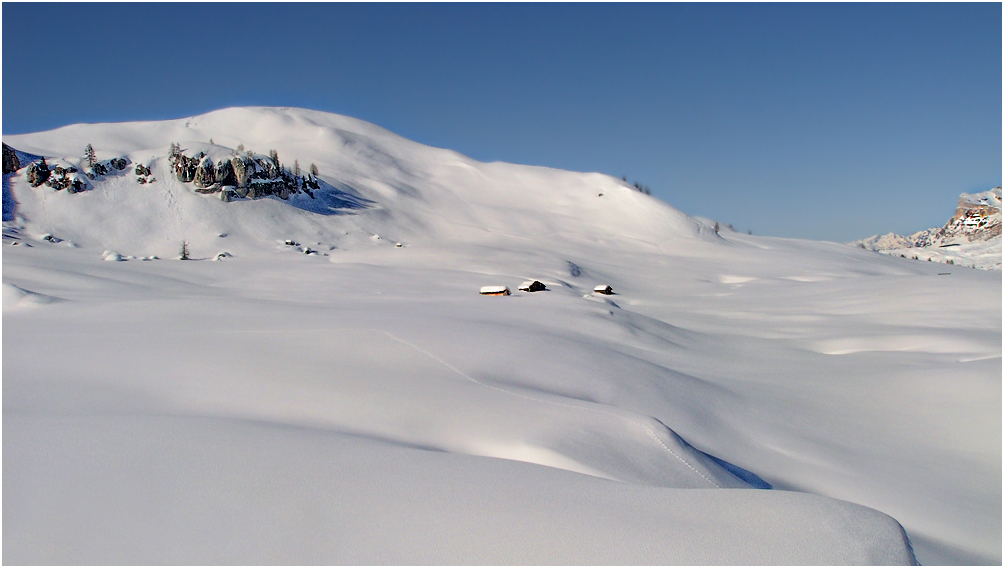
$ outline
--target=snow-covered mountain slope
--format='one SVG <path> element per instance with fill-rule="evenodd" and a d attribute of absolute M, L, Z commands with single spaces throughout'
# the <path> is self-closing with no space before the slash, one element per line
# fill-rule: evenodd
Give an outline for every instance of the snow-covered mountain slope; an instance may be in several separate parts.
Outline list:
<path fill-rule="evenodd" d="M 956 212 L 943 227 L 932 228 L 906 236 L 894 234 L 878 235 L 850 243 L 861 248 L 910 259 L 940 262 L 990 270 L 1000 270 L 1002 254 L 1001 230 L 1002 226 L 1001 201 L 1001 186 L 987 191 L 974 194 L 961 194 Z"/>
<path fill-rule="evenodd" d="M 901 522 L 921 562 L 999 563 L 1001 543 L 1001 274 L 903 260 L 837 244 L 749 236 L 712 228 L 607 176 L 477 161 L 409 141 L 354 119 L 297 109 L 230 109 L 175 122 L 75 126 L 5 139 L 14 148 L 84 171 L 83 148 L 92 143 L 99 161 L 126 156 L 131 166 L 97 177 L 80 193 L 29 186 L 24 170 L 9 177 L 18 217 L 4 226 L 3 250 L 5 559 L 14 562 L 453 563 L 904 563 L 913 559 Z M 318 165 L 319 191 L 226 202 L 176 178 L 168 160 L 172 143 L 220 162 L 242 146 L 262 159 L 273 148 L 283 164 Z M 518 292 L 517 285 L 528 278 L 545 282 L 547 292 Z M 508 286 L 511 296 L 480 296 L 485 285 Z M 172 260 L 187 239 L 194 262 Z M 613 286 L 612 296 L 591 293 L 597 283 Z"/>
<path fill-rule="evenodd" d="M 420 145 L 365 122 L 337 115 L 296 109 L 235 108 L 175 121 L 105 125 L 75 125 L 40 134 L 6 137 L 6 142 L 18 150 L 75 161 L 82 171 L 84 148 L 91 143 L 100 160 L 123 156 L 133 164 L 149 165 L 156 182 L 140 185 L 131 169 L 108 176 L 92 190 L 79 193 L 29 191 L 23 180 L 13 180 L 19 213 L 44 232 L 56 234 L 83 246 L 97 246 L 136 256 L 175 254 L 182 240 L 190 241 L 195 254 L 215 254 L 221 232 L 232 237 L 226 244 L 243 254 L 252 254 L 289 238 L 325 250 L 368 244 L 377 235 L 386 242 L 412 244 L 449 241 L 490 242 L 496 233 L 525 239 L 650 240 L 655 243 L 677 237 L 698 238 L 701 226 L 685 215 L 609 176 L 496 163 L 482 164 L 454 152 Z M 302 192 L 285 203 L 275 198 L 221 202 L 217 194 L 198 194 L 172 175 L 168 157 L 170 144 L 178 143 L 189 157 L 203 152 L 214 160 L 229 159 L 239 146 L 263 154 L 274 148 L 287 168 L 296 160 L 305 168 L 315 163 L 326 187 L 312 199 Z"/>

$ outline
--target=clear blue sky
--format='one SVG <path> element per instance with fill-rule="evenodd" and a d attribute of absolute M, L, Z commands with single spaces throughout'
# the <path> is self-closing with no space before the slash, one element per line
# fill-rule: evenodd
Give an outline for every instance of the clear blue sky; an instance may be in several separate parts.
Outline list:
<path fill-rule="evenodd" d="M 1002 4 L 560 4 L 556 5 L 232 4 L 3 4 L 3 134 L 34 132 L 73 123 L 177 118 L 238 105 L 298 106 L 340 113 L 371 121 L 416 141 L 453 149 L 482 161 L 505 161 L 627 176 L 651 186 L 654 194 L 687 213 L 710 217 L 759 234 L 844 241 L 890 231 L 907 233 L 945 223 L 960 192 L 983 191 L 1002 182 Z"/>

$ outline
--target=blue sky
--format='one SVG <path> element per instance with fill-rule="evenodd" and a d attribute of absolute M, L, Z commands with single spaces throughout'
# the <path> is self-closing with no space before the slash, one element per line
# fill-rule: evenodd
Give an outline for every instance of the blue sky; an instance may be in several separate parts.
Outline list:
<path fill-rule="evenodd" d="M 1001 183 L 1002 157 L 1001 4 L 403 4 L 3 4 L 3 134 L 31 132 L 74 123 L 178 118 L 230 106 L 251 105 L 299 106 L 345 114 L 373 122 L 419 142 L 453 149 L 483 161 L 497 160 L 622 175 L 650 186 L 654 194 L 687 213 L 714 218 L 757 234 L 844 241 L 890 231 L 907 233 L 945 223 L 960 192 L 982 191 Z"/>

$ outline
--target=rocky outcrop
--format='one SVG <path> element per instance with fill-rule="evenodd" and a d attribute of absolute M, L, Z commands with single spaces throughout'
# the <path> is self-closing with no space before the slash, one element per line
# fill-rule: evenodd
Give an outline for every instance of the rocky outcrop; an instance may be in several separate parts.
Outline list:
<path fill-rule="evenodd" d="M 910 248 L 941 247 L 947 245 L 968 242 L 984 241 L 1000 236 L 1002 228 L 1001 199 L 1001 187 L 996 187 L 988 191 L 976 194 L 961 194 L 957 208 L 954 214 L 944 226 L 928 229 L 906 236 L 891 234 L 880 236 L 875 236 L 857 241 L 849 244 L 877 251 Z"/>
<path fill-rule="evenodd" d="M 1002 229 L 1001 196 L 1001 187 L 996 187 L 986 192 L 961 195 L 955 213 L 944 226 L 928 229 L 906 236 L 891 233 L 855 241 L 849 244 L 873 251 L 922 260 L 930 259 L 958 264 L 962 261 L 966 267 L 1000 269 L 1001 263 L 999 254 Z M 979 254 L 986 257 L 982 248 L 992 249 L 998 250 L 996 261 L 991 262 L 984 258 L 973 259 L 963 253 L 979 249 Z M 980 243 L 988 243 L 986 248 Z"/>
<path fill-rule="evenodd" d="M 45 182 L 46 186 L 58 191 L 65 189 L 70 193 L 76 193 L 84 190 L 88 188 L 88 183 L 85 177 L 80 174 L 76 167 L 70 166 L 67 167 L 57 166 L 52 169 L 49 177 Z"/>
<path fill-rule="evenodd" d="M 242 156 L 234 156 L 231 160 L 231 164 L 234 172 L 235 180 L 235 185 L 241 188 L 247 188 L 249 182 L 251 177 L 255 172 L 255 165 L 252 159 Z"/>
<path fill-rule="evenodd" d="M 16 153 L 13 149 L 4 143 L 2 145 L 3 160 L 2 173 L 5 174 L 13 173 L 17 171 L 22 167 Z"/>
<path fill-rule="evenodd" d="M 231 160 L 222 160 L 215 165 L 215 175 L 216 183 L 222 186 L 231 186 L 236 185 L 236 178 Z"/>
<path fill-rule="evenodd" d="M 103 163 L 97 162 L 99 163 L 94 163 L 94 165 L 86 170 L 85 174 L 89 179 L 93 180 L 108 173 L 108 169 Z"/>
<path fill-rule="evenodd" d="M 197 189 L 204 189 L 211 188 L 216 182 L 216 167 L 212 160 L 207 157 L 203 157 L 199 163 L 195 170 L 193 181 Z"/>
<path fill-rule="evenodd" d="M 38 187 L 47 181 L 51 173 L 44 157 L 39 161 L 30 163 L 25 174 L 28 182 L 31 187 Z"/>
<path fill-rule="evenodd" d="M 175 175 L 183 183 L 193 182 L 198 193 L 225 192 L 219 197 L 225 201 L 241 198 L 255 199 L 267 196 L 275 196 L 285 200 L 302 190 L 312 196 L 311 190 L 320 187 L 314 175 L 307 176 L 297 175 L 282 167 L 274 150 L 269 157 L 254 156 L 251 152 L 237 155 L 215 163 L 203 153 L 191 158 L 183 154 L 178 144 L 172 144 L 170 159 Z M 141 170 L 137 167 L 137 175 L 141 175 Z"/>
<path fill-rule="evenodd" d="M 274 179 L 279 178 L 281 174 L 278 166 L 271 158 L 258 158 L 256 161 L 263 178 L 271 180 Z"/>

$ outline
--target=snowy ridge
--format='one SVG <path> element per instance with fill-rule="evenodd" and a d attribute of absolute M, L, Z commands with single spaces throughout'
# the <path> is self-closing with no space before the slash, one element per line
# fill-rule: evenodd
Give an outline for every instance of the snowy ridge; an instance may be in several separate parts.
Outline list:
<path fill-rule="evenodd" d="M 91 143 L 98 161 L 126 159 L 130 167 L 95 176 L 80 193 L 29 184 L 24 168 L 9 177 L 16 215 L 4 224 L 4 412 L 6 559 L 13 563 L 296 563 L 825 564 L 1000 563 L 1000 404 L 1001 338 L 999 274 L 901 259 L 838 244 L 751 236 L 711 227 L 607 175 L 475 161 L 455 152 L 423 146 L 356 119 L 301 109 L 239 108 L 173 121 L 72 126 L 48 132 L 6 137 L 5 143 L 65 168 L 87 171 L 83 149 Z M 319 190 L 223 201 L 224 188 L 179 180 L 171 164 L 172 143 L 207 167 L 240 154 L 318 167 Z M 508 288 L 509 296 L 482 296 L 485 286 Z M 536 280 L 546 289 L 523 292 L 518 285 Z M 190 261 L 176 261 L 184 242 Z"/>

